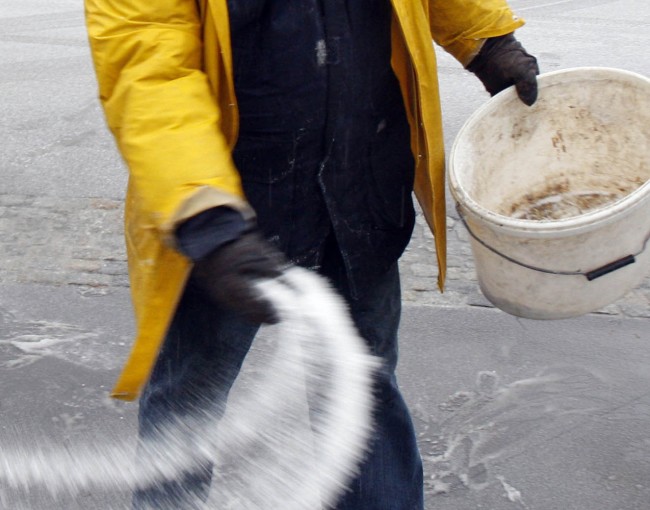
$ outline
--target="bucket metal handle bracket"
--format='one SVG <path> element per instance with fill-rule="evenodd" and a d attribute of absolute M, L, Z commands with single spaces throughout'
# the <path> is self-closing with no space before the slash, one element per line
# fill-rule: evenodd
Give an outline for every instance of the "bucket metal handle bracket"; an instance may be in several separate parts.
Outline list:
<path fill-rule="evenodd" d="M 647 245 L 650 240 L 650 232 L 645 239 L 642 247 L 637 253 L 625 256 L 619 259 L 606 264 L 598 268 L 588 271 L 559 271 L 542 268 L 525 263 L 511 257 L 505 254 L 488 244 L 473 231 L 468 224 L 459 203 L 456 203 L 456 209 L 460 219 L 470 236 L 488 250 L 508 261 L 525 268 L 539 272 L 548 274 L 572 276 L 585 276 L 589 282 L 636 262 L 636 258 L 645 251 Z"/>

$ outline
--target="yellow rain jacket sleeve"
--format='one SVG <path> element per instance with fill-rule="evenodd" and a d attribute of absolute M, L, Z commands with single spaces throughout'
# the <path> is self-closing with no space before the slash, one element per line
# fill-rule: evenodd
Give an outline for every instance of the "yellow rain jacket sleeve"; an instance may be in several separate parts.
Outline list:
<path fill-rule="evenodd" d="M 523 20 L 515 16 L 505 1 L 499 0 L 452 1 L 438 0 L 430 0 L 429 5 L 429 20 L 432 36 L 435 41 L 465 66 L 476 56 L 485 39 L 510 33 L 523 25 Z"/>
<path fill-rule="evenodd" d="M 113 391 L 114 398 L 136 399 L 149 377 L 190 270 L 190 262 L 174 249 L 173 231 L 179 222 L 207 208 L 227 204 L 248 216 L 254 215 L 244 198 L 238 174 L 230 157 L 239 126 L 233 81 L 227 0 L 85 0 L 87 27 L 105 116 L 130 173 L 125 219 L 125 229 L 132 297 L 136 316 L 137 333 L 133 348 Z M 481 47 L 484 38 L 507 34 L 522 25 L 503 0 L 391 0 L 394 12 L 392 65 L 400 82 L 411 130 L 411 146 L 416 159 L 415 192 L 435 237 L 441 289 L 444 281 L 446 261 L 445 164 L 436 62 L 432 39 L 466 65 Z"/>
<path fill-rule="evenodd" d="M 192 0 L 159 0 L 155 2 L 112 0 L 86 0 L 86 8 L 88 29 L 99 85 L 100 98 L 105 109 L 107 121 L 130 171 L 130 188 L 138 197 L 140 212 L 148 213 L 149 224 L 168 236 L 178 222 L 206 207 L 188 205 L 199 195 L 204 206 L 208 194 L 215 203 L 227 202 L 245 210 L 239 177 L 230 158 L 230 149 L 220 129 L 220 113 L 203 70 L 202 27 L 196 3 Z"/>
<path fill-rule="evenodd" d="M 180 221 L 208 208 L 226 204 L 239 210 L 249 217 L 254 213 L 244 200 L 239 176 L 231 160 L 230 145 L 221 126 L 222 115 L 203 67 L 203 26 L 196 1 L 192 0 L 127 1 L 123 0 L 87 0 L 85 4 L 88 33 L 106 119 L 129 170 L 125 225 L 131 287 L 138 332 L 131 355 L 113 393 L 117 398 L 134 399 L 143 383 L 147 380 L 183 288 L 190 266 L 189 262 L 173 249 L 175 227 Z"/>

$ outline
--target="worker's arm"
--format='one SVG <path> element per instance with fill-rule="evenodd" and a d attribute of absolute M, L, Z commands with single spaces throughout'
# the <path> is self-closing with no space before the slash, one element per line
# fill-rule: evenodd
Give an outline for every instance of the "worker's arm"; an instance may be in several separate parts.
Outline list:
<path fill-rule="evenodd" d="M 85 0 L 88 33 L 99 86 L 100 99 L 104 108 L 107 121 L 130 172 L 130 190 L 145 221 L 171 244 L 175 242 L 174 232 L 177 225 L 205 209 L 225 205 L 241 212 L 248 219 L 254 214 L 244 199 L 239 176 L 231 160 L 230 149 L 219 127 L 220 112 L 202 68 L 201 26 L 195 0 Z"/>
<path fill-rule="evenodd" d="M 276 277 L 281 273 L 282 256 L 255 232 L 252 210 L 244 199 L 239 176 L 232 161 L 230 149 L 219 127 L 220 112 L 202 68 L 203 53 L 200 21 L 195 0 L 85 0 L 89 38 L 99 85 L 100 97 L 109 126 L 130 172 L 130 198 L 135 201 L 140 220 L 195 263 L 191 281 L 205 292 L 207 298 L 220 305 L 232 308 L 255 322 L 275 322 L 277 318 L 271 306 L 257 295 L 253 285 L 256 279 Z"/>
<path fill-rule="evenodd" d="M 428 14 L 433 38 L 441 46 L 459 60 L 461 64 L 474 73 L 482 82 L 488 91 L 493 95 L 514 84 L 523 102 L 530 105 L 537 99 L 537 82 L 536 77 L 539 72 L 536 59 L 525 51 L 521 44 L 515 39 L 513 32 L 525 23 L 513 13 L 506 2 L 501 0 L 430 0 Z"/>

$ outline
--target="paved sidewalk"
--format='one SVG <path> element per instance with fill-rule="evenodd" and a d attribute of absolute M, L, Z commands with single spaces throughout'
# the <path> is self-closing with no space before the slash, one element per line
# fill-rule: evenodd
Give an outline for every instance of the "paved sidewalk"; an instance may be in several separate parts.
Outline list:
<path fill-rule="evenodd" d="M 16 282 L 78 286 L 82 292 L 113 287 L 127 287 L 128 283 L 122 228 L 123 204 L 122 199 L 90 198 L 65 198 L 0 194 L 0 261 L 0 283 Z M 400 262 L 405 303 L 428 306 L 463 307 L 471 306 L 490 307 L 490 303 L 481 295 L 476 279 L 468 236 L 462 224 L 453 216 L 449 217 L 449 270 L 446 292 L 441 294 L 437 288 L 437 271 L 432 237 L 423 217 L 419 215 L 412 240 Z M 616 302 L 598 312 L 603 314 L 650 318 L 650 277 L 641 285 Z"/>

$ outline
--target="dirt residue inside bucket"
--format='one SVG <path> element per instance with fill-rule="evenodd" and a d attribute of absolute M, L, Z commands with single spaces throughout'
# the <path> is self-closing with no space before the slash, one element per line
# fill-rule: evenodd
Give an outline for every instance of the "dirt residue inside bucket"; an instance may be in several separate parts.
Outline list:
<path fill-rule="evenodd" d="M 643 181 L 639 179 L 632 182 L 621 182 L 595 185 L 591 186 L 581 186 L 581 190 L 571 184 L 570 180 L 565 180 L 546 185 L 543 189 L 530 192 L 512 203 L 507 212 L 508 216 L 518 219 L 540 221 L 559 220 L 577 216 L 605 207 L 621 199 L 642 185 Z"/>

